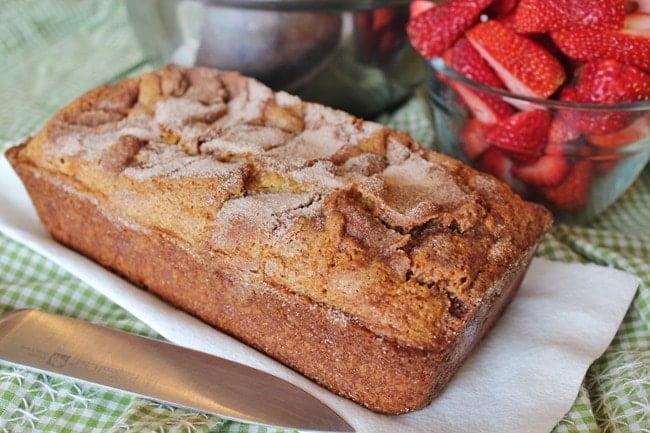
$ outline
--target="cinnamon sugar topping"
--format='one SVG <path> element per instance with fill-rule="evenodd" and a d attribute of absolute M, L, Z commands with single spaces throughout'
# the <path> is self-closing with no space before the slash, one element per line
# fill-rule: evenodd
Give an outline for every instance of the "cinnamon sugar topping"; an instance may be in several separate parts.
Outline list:
<path fill-rule="evenodd" d="M 114 206 L 125 217 L 158 232 L 177 237 L 199 251 L 207 245 L 211 254 L 237 258 L 237 271 L 259 286 L 283 287 L 334 307 L 383 337 L 417 347 L 435 347 L 453 328 L 456 318 L 443 319 L 450 308 L 459 316 L 480 272 L 489 259 L 491 268 L 501 266 L 513 249 L 503 245 L 526 244 L 525 233 L 502 237 L 504 222 L 514 219 L 512 207 L 496 200 L 488 208 L 486 199 L 501 187 L 480 178 L 472 185 L 467 179 L 476 177 L 457 161 L 424 150 L 403 134 L 324 106 L 307 103 L 284 92 L 275 93 L 259 82 L 231 73 L 169 66 L 159 71 L 97 91 L 92 98 L 109 101 L 103 104 L 75 104 L 62 113 L 49 133 L 51 142 L 45 147 L 46 137 L 33 142 L 33 154 L 44 165 L 72 176 L 91 190 L 105 185 L 105 199 L 134 203 L 139 196 L 148 197 L 140 205 Z M 472 255 L 472 245 L 482 245 Z"/>

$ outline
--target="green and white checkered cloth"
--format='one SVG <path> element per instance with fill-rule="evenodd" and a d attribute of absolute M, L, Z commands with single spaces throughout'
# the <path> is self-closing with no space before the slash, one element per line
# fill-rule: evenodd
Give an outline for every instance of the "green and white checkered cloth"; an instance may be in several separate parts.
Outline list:
<path fill-rule="evenodd" d="M 92 86 L 147 69 L 147 60 L 139 50 L 129 27 L 123 1 L 75 0 L 0 0 L 0 152 L 35 131 L 60 107 Z M 640 276 L 642 283 L 618 333 L 608 350 L 589 369 L 573 407 L 555 428 L 555 432 L 650 432 L 650 169 L 646 168 L 638 180 L 615 205 L 588 226 L 557 225 L 545 239 L 538 252 L 539 256 L 562 261 L 588 261 L 615 267 Z M 41 432 L 233 432 L 250 433 L 268 431 L 264 428 L 226 421 L 210 416 L 167 406 L 81 383 L 53 377 L 0 363 L 0 433 Z M 0 315 L 24 306 L 36 308 L 158 338 L 150 328 L 76 278 L 24 246 L 0 233 Z M 380 121 L 409 132 L 422 143 L 432 145 L 434 136 L 423 94 L 418 94 L 396 112 L 380 117 Z"/>

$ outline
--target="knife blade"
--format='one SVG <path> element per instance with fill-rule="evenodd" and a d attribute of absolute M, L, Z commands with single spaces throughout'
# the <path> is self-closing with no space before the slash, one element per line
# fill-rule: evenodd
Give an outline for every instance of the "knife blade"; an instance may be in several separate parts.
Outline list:
<path fill-rule="evenodd" d="M 262 371 L 199 351 L 75 319 L 31 309 L 21 309 L 12 312 L 0 318 L 0 359 L 50 374 L 72 378 L 176 406 L 216 415 L 225 419 L 273 427 L 288 428 L 304 431 L 351 432 L 355 431 L 344 419 L 319 400 L 295 385 Z"/>

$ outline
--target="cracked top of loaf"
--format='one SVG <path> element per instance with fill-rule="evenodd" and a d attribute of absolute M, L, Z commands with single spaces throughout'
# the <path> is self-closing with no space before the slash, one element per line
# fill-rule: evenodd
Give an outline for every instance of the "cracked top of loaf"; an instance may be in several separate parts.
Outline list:
<path fill-rule="evenodd" d="M 257 81 L 232 73 L 171 65 L 160 70 L 91 90 L 62 110 L 25 147 L 20 156 L 56 176 L 62 176 L 90 195 L 115 219 L 137 229 L 151 230 L 172 238 L 203 258 L 224 260 L 242 284 L 257 285 L 262 290 L 279 289 L 306 295 L 320 305 L 328 306 L 343 320 L 355 320 L 379 336 L 407 346 L 434 349 L 452 338 L 485 297 L 494 295 L 497 280 L 533 250 L 551 224 L 551 216 L 543 207 L 523 201 L 503 184 L 452 159 L 421 147 L 405 134 L 281 92 L 275 93 Z"/>

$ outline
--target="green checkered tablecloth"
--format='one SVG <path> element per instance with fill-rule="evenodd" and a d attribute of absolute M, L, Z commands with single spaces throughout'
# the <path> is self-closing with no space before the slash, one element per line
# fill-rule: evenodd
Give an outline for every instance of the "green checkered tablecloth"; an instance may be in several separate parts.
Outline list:
<path fill-rule="evenodd" d="M 147 62 L 136 45 L 128 24 L 123 1 L 76 0 L 2 0 L 0 6 L 0 151 L 5 149 L 38 129 L 55 110 L 90 87 L 147 69 Z M 646 168 L 640 178 L 616 204 L 590 225 L 580 227 L 557 224 L 538 250 L 539 256 L 562 261 L 588 261 L 615 267 L 640 276 L 642 283 L 618 333 L 608 350 L 589 369 L 573 407 L 555 428 L 555 432 L 650 432 L 650 169 Z M 39 432 L 254 432 L 266 430 L 147 401 L 104 389 L 0 364 L 0 433 Z M 76 278 L 24 246 L 0 233 L 0 314 L 22 307 L 32 307 L 102 324 L 153 337 L 159 337 L 150 328 Z M 422 95 L 418 94 L 397 111 L 378 120 L 407 131 L 424 144 L 433 144 L 433 132 Z"/>

